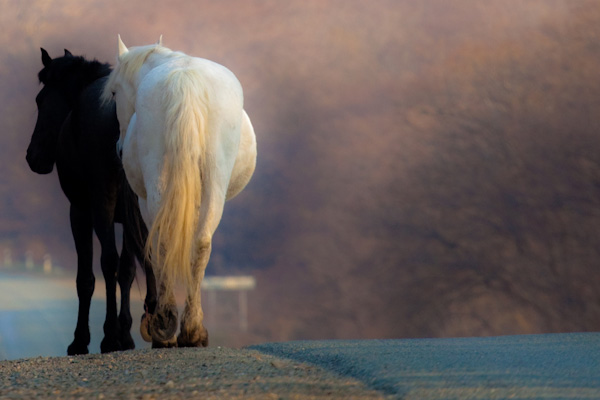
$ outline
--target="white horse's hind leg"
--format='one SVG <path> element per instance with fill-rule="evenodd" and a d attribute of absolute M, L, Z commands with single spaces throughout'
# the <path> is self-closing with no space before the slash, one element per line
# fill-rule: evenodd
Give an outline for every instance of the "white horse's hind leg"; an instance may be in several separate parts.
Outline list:
<path fill-rule="evenodd" d="M 193 289 L 187 295 L 184 312 L 182 316 L 180 332 L 177 341 L 179 347 L 204 347 L 208 346 L 208 333 L 203 324 L 203 312 L 201 304 L 201 298 L 200 287 L 210 255 L 212 246 L 210 237 L 199 241 L 196 250 L 195 262 L 192 269 Z"/>
<path fill-rule="evenodd" d="M 196 245 L 194 263 L 192 267 L 193 289 L 188 293 L 184 313 L 182 317 L 178 345 L 182 347 L 208 346 L 208 333 L 203 324 L 203 311 L 201 305 L 200 287 L 210 255 L 212 237 L 220 221 L 223 212 L 224 202 L 235 196 L 246 186 L 254 171 L 256 163 L 256 140 L 251 121 L 244 110 L 240 134 L 240 142 L 236 158 L 232 162 L 231 174 L 228 180 L 223 176 L 219 176 L 215 170 L 205 172 L 211 175 L 208 180 L 213 186 L 203 187 L 198 231 L 200 235 Z M 228 182 L 228 186 L 225 190 L 224 186 L 224 182 Z"/>
<path fill-rule="evenodd" d="M 193 281 L 189 288 L 184 311 L 181 321 L 180 333 L 178 339 L 178 345 L 181 347 L 199 347 L 208 345 L 208 333 L 203 324 L 203 311 L 201 305 L 201 294 L 200 289 L 202 280 L 209 260 L 212 247 L 212 237 L 220 221 L 223 212 L 224 202 L 224 190 L 219 190 L 214 187 L 210 188 L 204 187 L 203 190 L 198 230 L 199 234 L 196 244 L 194 262 L 192 266 L 192 277 Z"/>

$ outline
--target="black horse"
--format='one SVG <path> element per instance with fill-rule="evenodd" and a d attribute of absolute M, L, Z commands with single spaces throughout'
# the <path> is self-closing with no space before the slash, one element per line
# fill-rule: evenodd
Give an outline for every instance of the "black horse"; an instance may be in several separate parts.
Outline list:
<path fill-rule="evenodd" d="M 38 75 L 43 87 L 37 96 L 38 118 L 27 152 L 26 159 L 32 171 L 41 174 L 49 174 L 56 163 L 61 188 L 70 202 L 70 221 L 78 258 L 76 283 L 79 300 L 78 319 L 73 341 L 68 348 L 68 355 L 87 354 L 90 340 L 89 321 L 89 310 L 95 282 L 92 266 L 92 231 L 96 233 L 101 245 L 101 265 L 106 284 L 107 310 L 101 352 L 107 352 L 135 348 L 130 332 L 132 321 L 130 310 L 130 290 L 135 274 L 135 257 L 145 268 L 147 288 L 146 303 L 147 311 L 152 313 L 156 305 L 156 285 L 151 266 L 144 261 L 143 248 L 147 233 L 138 208 L 137 198 L 127 183 L 116 150 L 116 143 L 119 136 L 119 127 L 114 104 L 103 105 L 100 98 L 106 78 L 111 70 L 110 65 L 74 56 L 66 49 L 63 57 L 53 59 L 41 48 L 43 68 Z M 115 242 L 114 222 L 123 223 L 123 245 L 120 257 Z M 121 292 L 121 311 L 117 317 L 116 288 L 117 281 Z"/>

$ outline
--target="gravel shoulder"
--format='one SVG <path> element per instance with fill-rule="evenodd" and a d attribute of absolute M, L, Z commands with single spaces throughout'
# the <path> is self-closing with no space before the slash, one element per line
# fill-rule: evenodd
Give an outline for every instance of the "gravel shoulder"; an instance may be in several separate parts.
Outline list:
<path fill-rule="evenodd" d="M 71 357 L 46 357 L 0 362 L 0 397 L 11 399 L 53 398 L 74 399 L 82 398 L 89 399 L 192 399 L 196 398 L 209 399 L 225 398 L 230 399 L 298 399 L 343 398 L 378 399 L 383 398 L 381 393 L 366 388 L 364 384 L 356 380 L 339 376 L 319 367 L 272 356 L 248 349 L 210 348 L 202 349 L 185 349 L 137 350 L 107 354 L 95 354 Z"/>

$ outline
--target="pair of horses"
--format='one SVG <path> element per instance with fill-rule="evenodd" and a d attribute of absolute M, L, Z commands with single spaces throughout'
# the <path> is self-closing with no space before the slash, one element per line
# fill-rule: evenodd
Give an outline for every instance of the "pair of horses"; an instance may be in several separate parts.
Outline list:
<path fill-rule="evenodd" d="M 107 310 L 101 351 L 106 352 L 133 348 L 129 294 L 135 271 L 135 257 L 141 263 L 146 273 L 147 290 L 141 335 L 155 347 L 206 346 L 208 342 L 200 300 L 200 286 L 210 254 L 212 237 L 222 216 L 224 202 L 238 194 L 250 180 L 256 164 L 256 138 L 250 121 L 244 110 L 241 85 L 232 73 L 224 67 L 210 61 L 171 51 L 160 43 L 128 49 L 119 38 L 118 64 L 113 71 L 109 65 L 74 56 L 66 49 L 63 57 L 53 59 L 42 49 L 43 68 L 38 75 L 44 86 L 37 97 L 38 118 L 26 156 L 31 169 L 40 174 L 50 173 L 55 163 L 61 186 L 71 205 L 70 219 L 77 252 L 77 287 L 79 310 L 74 340 L 68 349 L 68 354 L 86 354 L 89 346 L 89 310 L 95 282 L 92 267 L 92 230 L 96 233 L 101 245 L 101 264 L 106 284 Z M 178 315 L 173 286 L 178 279 L 187 286 L 187 296 L 179 334 L 176 338 Z M 114 222 L 123 223 L 123 247 L 119 257 L 115 244 Z M 117 282 L 121 291 L 121 308 L 117 317 L 116 290 Z"/>

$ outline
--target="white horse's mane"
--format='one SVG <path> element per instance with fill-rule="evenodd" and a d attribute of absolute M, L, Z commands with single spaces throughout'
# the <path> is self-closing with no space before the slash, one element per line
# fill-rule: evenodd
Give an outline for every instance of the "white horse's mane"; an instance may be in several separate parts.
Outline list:
<path fill-rule="evenodd" d="M 102 95 L 103 102 L 109 102 L 112 100 L 115 84 L 117 80 L 123 80 L 133 86 L 136 86 L 135 82 L 139 72 L 144 64 L 152 54 L 159 54 L 164 57 L 175 56 L 180 56 L 182 53 L 172 51 L 172 50 L 159 44 L 153 44 L 151 45 L 133 47 L 126 53 L 118 57 L 118 62 L 105 85 Z"/>

